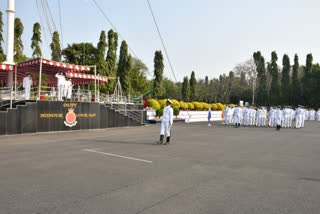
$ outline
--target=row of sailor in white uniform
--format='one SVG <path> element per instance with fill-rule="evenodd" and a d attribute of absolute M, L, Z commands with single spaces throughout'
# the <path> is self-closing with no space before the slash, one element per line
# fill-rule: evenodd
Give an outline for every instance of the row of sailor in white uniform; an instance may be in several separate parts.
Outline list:
<path fill-rule="evenodd" d="M 288 107 L 283 108 L 279 107 L 270 107 L 269 113 L 265 107 L 261 107 L 257 109 L 253 107 L 243 107 L 237 106 L 234 108 L 228 106 L 224 111 L 224 121 L 225 125 L 235 125 L 240 124 L 246 126 L 253 126 L 262 127 L 264 126 L 275 127 L 279 125 L 284 128 L 294 127 L 296 128 L 300 128 L 304 127 L 304 120 L 316 120 L 320 121 L 320 108 L 318 111 L 312 110 L 307 110 L 300 106 L 294 110 L 292 108 Z"/>

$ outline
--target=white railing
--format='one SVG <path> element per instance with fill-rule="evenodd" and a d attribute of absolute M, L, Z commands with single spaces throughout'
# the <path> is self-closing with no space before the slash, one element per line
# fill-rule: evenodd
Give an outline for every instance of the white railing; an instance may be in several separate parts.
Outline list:
<path fill-rule="evenodd" d="M 143 105 L 143 100 L 142 96 L 135 97 L 129 96 L 131 95 L 125 96 L 118 96 L 100 93 L 98 93 L 98 97 L 95 99 L 92 91 L 87 89 L 83 89 L 77 88 L 79 89 L 73 89 L 71 99 L 70 101 L 87 102 L 96 102 L 112 104 L 136 104 Z M 40 96 L 39 98 L 38 87 L 31 88 L 30 95 L 30 100 L 52 100 L 50 101 L 58 100 L 58 92 L 56 87 L 41 86 Z M 11 100 L 9 99 L 18 100 L 24 100 L 24 90 L 19 90 L 15 91 L 9 88 L 0 88 L 0 100 Z"/>
<path fill-rule="evenodd" d="M 135 97 L 129 96 L 131 95 L 125 96 L 119 96 L 104 94 L 100 94 L 99 99 L 100 103 L 101 102 L 112 104 L 114 103 L 119 104 L 143 104 L 143 100 L 142 96 Z"/>
<path fill-rule="evenodd" d="M 12 89 L 10 88 L 0 88 L 0 100 L 12 100 L 10 99 L 17 100 L 24 100 L 24 91 L 14 91 L 12 87 Z"/>
<path fill-rule="evenodd" d="M 135 120 L 143 122 L 143 110 L 139 109 L 137 105 L 143 105 L 143 96 L 135 97 L 129 96 L 131 95 L 125 96 L 119 96 L 103 94 L 100 94 L 99 99 L 100 102 L 104 102 L 105 104 L 109 106 L 116 111 L 117 111 Z"/>

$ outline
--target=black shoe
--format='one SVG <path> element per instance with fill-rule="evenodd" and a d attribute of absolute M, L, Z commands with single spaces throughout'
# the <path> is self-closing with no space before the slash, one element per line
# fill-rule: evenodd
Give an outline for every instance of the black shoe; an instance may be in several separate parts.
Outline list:
<path fill-rule="evenodd" d="M 167 137 L 166 141 L 167 142 L 163 145 L 170 144 L 170 137 L 171 136 Z"/>
<path fill-rule="evenodd" d="M 159 144 L 162 144 L 163 142 L 164 135 L 160 135 L 160 140 L 155 143 Z"/>

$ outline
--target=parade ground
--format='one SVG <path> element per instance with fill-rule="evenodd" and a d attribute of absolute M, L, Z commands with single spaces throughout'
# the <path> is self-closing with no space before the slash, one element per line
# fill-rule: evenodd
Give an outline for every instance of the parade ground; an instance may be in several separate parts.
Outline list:
<path fill-rule="evenodd" d="M 306 122 L 304 129 L 282 129 L 278 131 L 268 128 L 241 128 L 225 127 L 218 121 L 214 126 L 208 127 L 206 123 L 175 123 L 172 129 L 172 143 L 168 145 L 154 145 L 159 137 L 160 124 L 137 127 L 67 132 L 32 134 L 9 136 L 0 136 L 0 213 L 7 214 L 133 214 L 277 214 L 320 214 L 320 122 Z"/>

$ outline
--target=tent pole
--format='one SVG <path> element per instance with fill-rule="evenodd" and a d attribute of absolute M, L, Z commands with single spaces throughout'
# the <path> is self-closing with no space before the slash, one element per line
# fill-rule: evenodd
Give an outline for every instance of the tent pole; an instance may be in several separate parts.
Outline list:
<path fill-rule="evenodd" d="M 39 76 L 38 91 L 38 96 L 37 100 L 40 100 L 41 88 L 41 84 L 42 70 L 42 56 L 40 59 L 40 67 Z"/>
<path fill-rule="evenodd" d="M 96 65 L 94 65 L 94 69 L 95 81 L 95 103 L 97 98 L 97 93 L 96 80 Z"/>
<path fill-rule="evenodd" d="M 17 68 L 18 64 L 16 64 L 15 69 L 15 86 L 14 84 L 15 89 L 15 93 L 14 98 L 16 101 L 17 97 Z"/>
<path fill-rule="evenodd" d="M 100 102 L 100 89 L 99 85 L 100 79 L 100 75 L 98 75 L 98 93 L 97 91 L 98 95 L 98 102 Z"/>

